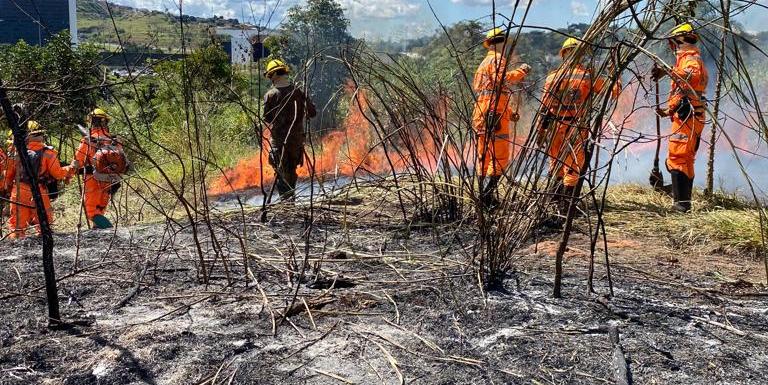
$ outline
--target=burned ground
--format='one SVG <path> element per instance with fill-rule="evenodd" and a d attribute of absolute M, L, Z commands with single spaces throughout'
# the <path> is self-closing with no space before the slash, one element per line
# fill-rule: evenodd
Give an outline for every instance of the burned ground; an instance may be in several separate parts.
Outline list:
<path fill-rule="evenodd" d="M 407 383 L 440 384 L 466 383 L 575 384 L 614 383 L 609 327 L 615 325 L 637 384 L 762 384 L 768 382 L 768 292 L 763 285 L 759 261 L 716 251 L 689 253 L 662 236 L 652 239 L 613 232 L 609 246 L 615 294 L 609 298 L 606 272 L 599 258 L 594 293 L 586 293 L 589 236 L 576 235 L 567 254 L 564 299 L 552 299 L 552 255 L 559 235 L 546 234 L 515 256 L 515 268 L 506 275 L 504 290 L 482 293 L 470 261 L 474 234 L 471 224 L 405 227 L 395 218 L 377 217 L 362 208 L 346 222 L 332 206 L 317 210 L 308 249 L 302 234 L 305 222 L 299 213 L 291 221 L 274 218 L 262 225 L 256 212 L 239 215 L 222 216 L 220 224 L 231 232 L 215 230 L 228 265 L 222 265 L 205 226 L 197 228 L 210 273 L 208 285 L 203 284 L 191 228 L 159 224 L 104 232 L 59 235 L 56 239 L 56 259 L 63 316 L 78 323 L 64 330 L 47 330 L 38 241 L 2 242 L 0 278 L 0 384 L 164 384 Z M 250 276 L 245 280 L 243 247 L 247 251 Z M 247 243 L 239 244 L 233 233 L 246 234 Z M 306 275 L 299 274 L 308 254 Z"/>

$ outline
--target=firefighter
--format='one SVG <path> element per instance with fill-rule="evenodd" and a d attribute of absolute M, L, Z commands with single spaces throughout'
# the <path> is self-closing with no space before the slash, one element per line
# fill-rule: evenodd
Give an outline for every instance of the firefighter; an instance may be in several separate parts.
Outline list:
<path fill-rule="evenodd" d="M 111 228 L 112 224 L 105 215 L 112 196 L 120 186 L 120 176 L 127 171 L 128 163 L 122 145 L 117 138 L 110 134 L 108 125 L 111 118 L 106 111 L 100 108 L 96 108 L 86 117 L 90 124 L 90 129 L 82 138 L 71 165 L 72 168 L 83 173 L 83 196 L 85 214 L 87 219 L 95 229 L 104 229 Z"/>
<path fill-rule="evenodd" d="M 669 72 L 655 66 L 651 77 L 656 80 L 670 75 L 671 81 L 670 95 L 666 108 L 657 107 L 657 112 L 660 116 L 671 118 L 671 126 L 666 164 L 672 183 L 671 190 L 674 202 L 673 209 L 680 212 L 688 212 L 691 208 L 691 200 L 694 175 L 694 163 L 705 122 L 705 111 L 706 107 L 704 95 L 708 82 L 708 73 L 702 59 L 700 49 L 696 46 L 700 38 L 690 23 L 685 23 L 674 28 L 668 40 L 669 46 L 676 56 L 676 63 Z"/>
<path fill-rule="evenodd" d="M 538 137 L 540 146 L 546 147 L 549 158 L 549 173 L 557 178 L 553 193 L 557 201 L 572 196 L 579 179 L 584 159 L 584 145 L 590 134 L 590 127 L 580 127 L 578 121 L 587 115 L 592 107 L 592 97 L 601 92 L 608 86 L 609 78 L 595 74 L 593 69 L 587 64 L 591 56 L 590 49 L 579 49 L 581 42 L 575 38 L 569 38 L 564 41 L 559 54 L 565 63 L 573 63 L 572 67 L 563 65 L 548 74 L 544 87 Z M 612 97 L 617 99 L 621 89 L 620 81 L 612 88 Z"/>
<path fill-rule="evenodd" d="M 45 144 L 46 131 L 35 121 L 29 120 L 27 124 L 27 149 L 32 167 L 37 172 L 39 188 L 49 223 L 53 223 L 53 216 L 47 184 L 52 180 L 69 180 L 75 171 L 69 167 L 61 167 L 57 151 Z M 11 231 L 8 238 L 15 239 L 23 238 L 26 234 L 26 229 L 31 226 L 36 226 L 39 233 L 39 220 L 32 193 L 30 181 L 23 169 L 20 159 L 17 155 L 12 158 L 8 159 L 4 181 L 5 186 L 11 193 L 10 216 L 8 224 Z"/>
<path fill-rule="evenodd" d="M 271 82 L 273 86 L 264 96 L 264 119 L 268 128 L 271 132 L 271 146 L 269 158 L 269 162 L 276 172 L 276 187 L 281 199 L 285 201 L 293 201 L 295 197 L 295 191 L 297 179 L 297 168 L 303 164 L 304 158 L 304 145 L 305 137 L 304 128 L 305 118 L 312 118 L 316 116 L 316 108 L 310 99 L 298 88 L 291 81 L 288 76 L 290 69 L 288 65 L 281 60 L 277 59 L 268 63 L 264 74 Z"/>
<path fill-rule="evenodd" d="M 513 94 L 522 90 L 513 87 L 523 81 L 530 71 L 530 66 L 523 64 L 513 69 L 509 67 L 507 48 L 507 31 L 500 28 L 495 28 L 487 33 L 483 45 L 489 51 L 474 74 L 473 87 L 476 97 L 472 120 L 473 128 L 478 138 L 478 146 L 477 151 L 479 172 L 482 181 L 486 176 L 488 180 L 481 192 L 481 200 L 486 207 L 492 207 L 497 204 L 496 191 L 499 182 L 510 160 L 510 147 L 512 138 L 511 123 L 520 119 L 512 102 Z"/>
<path fill-rule="evenodd" d="M 4 181 L 9 159 L 9 154 L 12 150 L 11 146 L 12 142 L 11 137 L 11 131 L 8 131 L 9 134 L 4 147 L 0 149 L 0 197 L 8 199 L 8 195 L 9 191 L 7 191 Z M 4 210 L 5 206 L 6 206 L 4 201 L 0 201 L 0 211 Z"/>

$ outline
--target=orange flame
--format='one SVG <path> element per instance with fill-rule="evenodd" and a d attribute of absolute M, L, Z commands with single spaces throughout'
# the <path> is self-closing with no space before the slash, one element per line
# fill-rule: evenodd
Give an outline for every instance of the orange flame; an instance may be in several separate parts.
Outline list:
<path fill-rule="evenodd" d="M 371 132 L 369 123 L 363 111 L 368 107 L 368 100 L 364 90 L 358 89 L 353 95 L 348 114 L 343 124 L 342 130 L 332 132 L 323 137 L 316 153 L 309 146 L 303 165 L 297 169 L 298 176 L 303 179 L 312 177 L 323 178 L 330 176 L 353 176 L 360 171 L 379 173 L 391 171 L 381 147 L 369 148 Z M 257 154 L 240 160 L 236 166 L 224 172 L 222 176 L 211 183 L 208 194 L 217 195 L 266 186 L 274 181 L 275 173 L 269 163 L 270 134 L 265 130 L 261 151 Z"/>
<path fill-rule="evenodd" d="M 348 89 L 351 99 L 349 110 L 340 130 L 333 131 L 324 136 L 318 145 L 308 143 L 304 164 L 296 170 L 300 179 L 316 178 L 321 180 L 341 176 L 353 177 L 362 174 L 382 175 L 402 172 L 417 165 L 425 172 L 434 175 L 442 166 L 455 167 L 463 162 L 472 165 L 477 159 L 473 143 L 460 144 L 449 142 L 445 136 L 448 131 L 449 98 L 444 95 L 440 96 L 432 109 L 416 122 L 406 123 L 405 127 L 398 127 L 384 139 L 373 130 L 364 111 L 370 109 L 366 91 L 349 84 Z M 275 174 L 269 162 L 270 139 L 266 131 L 261 145 L 263 150 L 238 162 L 236 166 L 225 171 L 223 175 L 210 184 L 209 195 L 218 195 L 267 186 L 274 181 Z M 518 125 L 510 125 L 510 147 L 513 154 L 518 154 L 527 137 L 518 133 Z"/>

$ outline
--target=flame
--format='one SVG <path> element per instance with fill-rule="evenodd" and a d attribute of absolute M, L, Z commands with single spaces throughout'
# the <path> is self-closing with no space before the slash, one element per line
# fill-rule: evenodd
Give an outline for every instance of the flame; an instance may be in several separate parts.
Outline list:
<path fill-rule="evenodd" d="M 359 172 L 380 173 L 391 172 L 384 152 L 380 146 L 370 148 L 371 139 L 371 128 L 364 112 L 368 107 L 368 100 L 365 90 L 359 89 L 353 91 L 348 114 L 340 130 L 333 131 L 322 138 L 316 153 L 312 147 L 307 147 L 304 164 L 296 170 L 299 178 L 304 179 L 312 177 L 320 178 L 340 176 L 353 176 Z M 262 141 L 262 150 L 252 156 L 240 160 L 235 167 L 224 171 L 222 176 L 211 183 L 209 190 L 209 195 L 217 195 L 267 186 L 275 180 L 275 172 L 269 164 L 270 137 L 267 129 Z M 402 168 L 405 163 L 400 159 L 395 165 Z"/>

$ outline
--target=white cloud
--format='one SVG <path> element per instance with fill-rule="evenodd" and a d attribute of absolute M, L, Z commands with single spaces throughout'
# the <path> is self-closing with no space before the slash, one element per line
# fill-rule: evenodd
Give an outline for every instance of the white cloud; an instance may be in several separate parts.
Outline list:
<path fill-rule="evenodd" d="M 493 4 L 494 0 L 450 0 L 454 4 L 466 6 L 489 6 Z M 504 1 L 500 0 L 496 0 L 495 3 L 497 8 L 504 7 L 513 7 L 517 1 L 515 0 L 508 0 Z M 519 2 L 519 6 L 526 6 L 530 0 L 522 0 Z"/>
<path fill-rule="evenodd" d="M 451 0 L 452 3 L 457 4 L 471 6 L 475 6 L 488 5 L 492 3 L 492 0 Z"/>
<path fill-rule="evenodd" d="M 338 0 L 345 9 L 348 17 L 353 19 L 358 18 L 365 18 L 388 19 L 411 15 L 418 13 L 421 9 L 421 5 L 414 1 L 400 0 Z"/>
<path fill-rule="evenodd" d="M 572 0 L 570 4 L 571 8 L 571 11 L 574 16 L 589 16 L 590 14 L 588 8 L 586 4 L 580 1 L 576 0 Z"/>

